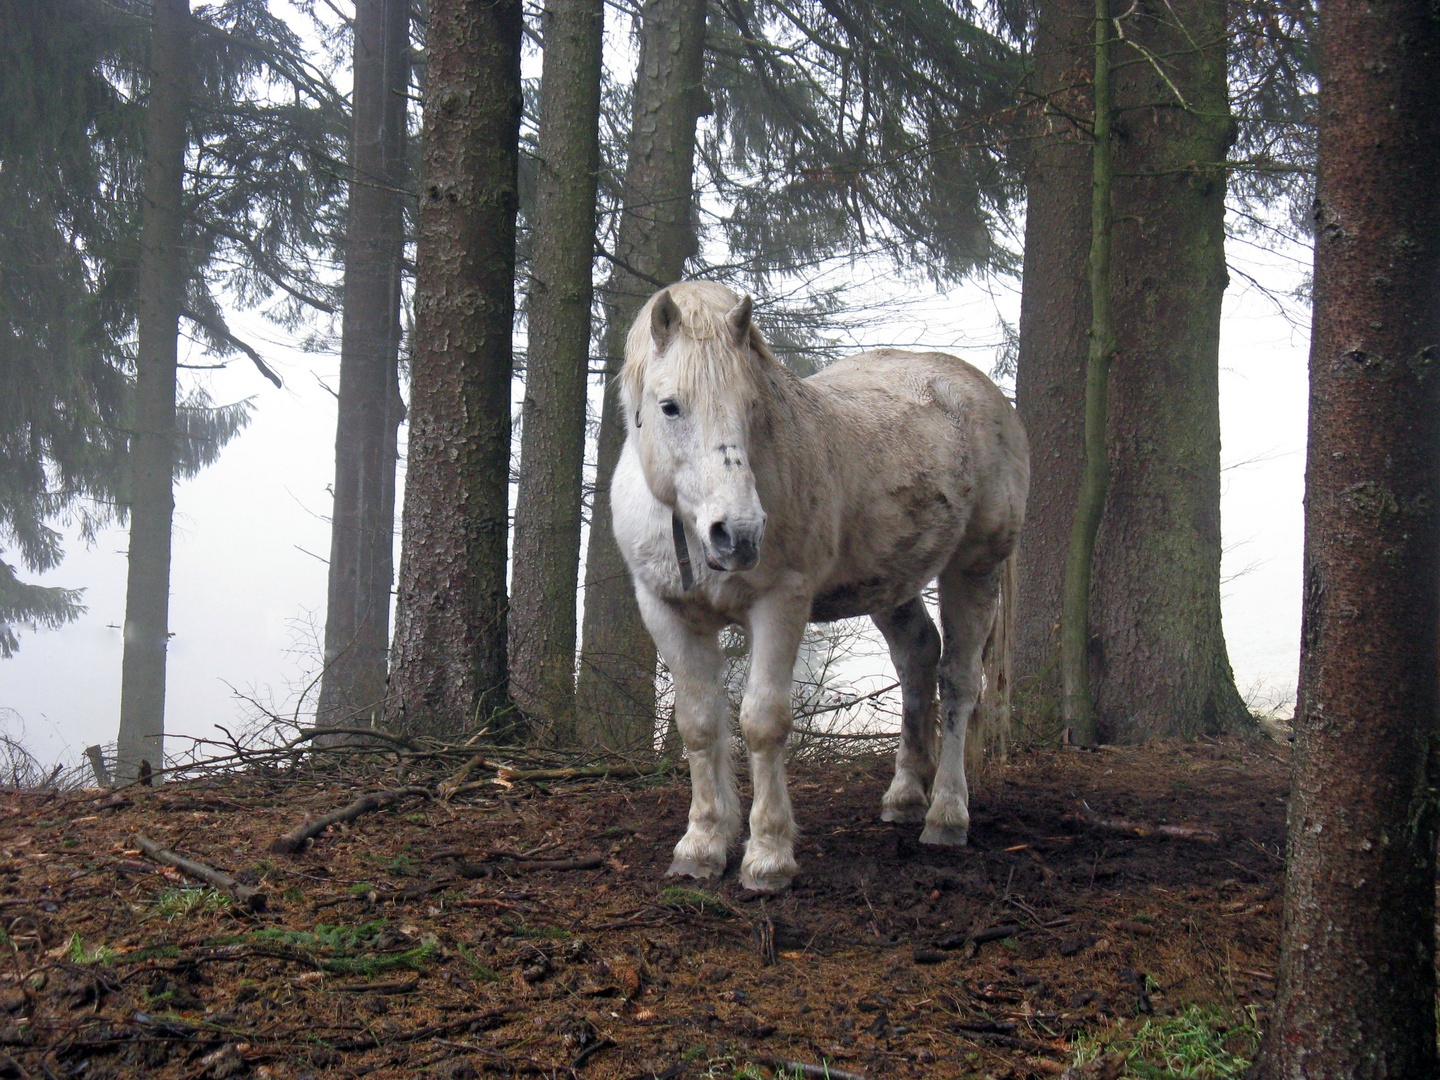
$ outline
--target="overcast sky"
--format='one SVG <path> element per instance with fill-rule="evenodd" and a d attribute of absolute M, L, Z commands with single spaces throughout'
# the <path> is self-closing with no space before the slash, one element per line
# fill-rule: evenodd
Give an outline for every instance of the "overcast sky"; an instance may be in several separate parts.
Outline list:
<path fill-rule="evenodd" d="M 179 734 L 215 735 L 215 724 L 245 727 L 268 709 L 288 716 L 317 667 L 324 603 L 335 415 L 336 358 L 301 354 L 286 335 L 252 315 L 234 317 L 234 327 L 255 342 L 286 383 L 277 391 L 242 359 L 208 377 L 217 403 L 254 397 L 253 423 L 199 477 L 177 484 L 166 731 Z M 1222 327 L 1221 374 L 1225 630 L 1238 685 L 1264 705 L 1292 699 L 1297 674 L 1307 342 L 1305 330 L 1253 285 L 1233 274 Z M 90 549 L 72 542 L 62 567 L 44 576 L 44 583 L 86 587 L 87 615 L 60 631 L 23 632 L 20 652 L 0 665 L 0 724 L 47 762 L 72 757 L 89 744 L 113 742 L 117 728 L 127 540 L 123 530 L 109 530 Z M 1013 290 L 971 287 L 915 305 L 866 331 L 867 341 L 916 341 L 952 349 L 986 370 L 993 363 L 997 313 L 1014 322 L 1018 305 Z M 1305 259 L 1281 257 L 1231 243 L 1231 264 L 1282 292 L 1295 287 Z M 185 748 L 185 739 L 167 745 L 172 754 Z"/>

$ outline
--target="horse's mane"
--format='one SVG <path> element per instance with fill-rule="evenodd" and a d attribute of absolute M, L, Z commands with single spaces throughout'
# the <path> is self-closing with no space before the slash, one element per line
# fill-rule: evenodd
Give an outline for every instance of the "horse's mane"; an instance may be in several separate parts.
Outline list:
<path fill-rule="evenodd" d="M 750 349 L 737 349 L 726 317 L 742 300 L 725 285 L 708 281 L 686 281 L 669 286 L 667 291 L 681 314 L 680 327 L 665 351 L 676 380 L 676 390 L 684 396 L 707 396 L 733 385 L 737 375 L 748 377 L 758 389 L 763 374 L 780 366 L 753 321 L 748 328 Z M 652 313 L 660 292 L 655 293 L 640 310 L 627 336 L 625 363 L 621 373 L 621 387 L 628 411 L 634 409 L 640 397 L 652 351 Z M 736 364 L 742 355 L 748 363 Z"/>

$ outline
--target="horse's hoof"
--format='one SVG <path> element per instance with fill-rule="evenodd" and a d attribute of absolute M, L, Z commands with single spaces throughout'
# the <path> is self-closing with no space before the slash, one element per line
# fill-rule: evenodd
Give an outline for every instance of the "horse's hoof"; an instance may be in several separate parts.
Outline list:
<path fill-rule="evenodd" d="M 788 872 L 754 873 L 742 868 L 740 879 L 740 883 L 743 888 L 754 892 L 771 893 L 782 891 L 790 886 L 795 876 L 795 871 Z"/>
<path fill-rule="evenodd" d="M 785 889 L 789 886 L 798 872 L 798 866 L 789 847 L 772 847 L 767 844 L 757 844 L 753 839 L 747 847 L 747 854 L 741 865 L 740 885 L 750 891 L 771 893 Z"/>
<path fill-rule="evenodd" d="M 666 872 L 666 876 L 686 876 L 698 879 L 708 879 L 722 876 L 724 868 L 722 864 L 719 868 L 711 864 L 703 863 L 696 859 L 675 857 Z"/>
<path fill-rule="evenodd" d="M 941 846 L 965 846 L 968 841 L 968 828 L 964 827 L 940 825 L 936 824 L 927 824 L 921 834 L 919 842 L 923 844 Z"/>
<path fill-rule="evenodd" d="M 927 810 L 927 806 L 921 804 L 905 806 L 888 806 L 882 808 L 881 821 L 888 823 L 900 824 L 917 823 L 923 821 Z"/>

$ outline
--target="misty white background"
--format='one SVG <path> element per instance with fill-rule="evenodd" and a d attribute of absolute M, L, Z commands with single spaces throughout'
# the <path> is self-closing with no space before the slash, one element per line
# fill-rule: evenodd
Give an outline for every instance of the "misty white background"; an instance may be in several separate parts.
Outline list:
<path fill-rule="evenodd" d="M 243 358 L 204 376 L 217 404 L 252 397 L 255 417 L 212 467 L 176 487 L 166 727 L 171 735 L 215 735 L 216 723 L 234 730 L 255 723 L 266 710 L 290 716 L 319 667 L 328 556 L 338 355 L 312 355 L 256 313 L 232 314 L 232 329 L 256 345 L 286 383 L 273 388 Z M 1262 708 L 1291 701 L 1297 675 L 1306 391 L 1307 312 L 1276 300 L 1294 288 L 1306 270 L 1307 253 L 1275 254 L 1232 241 L 1228 255 L 1234 271 L 1225 303 L 1221 345 L 1223 592 L 1226 637 L 1239 688 Z M 21 650 L 0 664 L 0 729 L 26 743 L 42 762 L 73 760 L 87 744 L 113 742 L 118 722 L 127 535 L 112 527 L 90 548 L 72 537 L 64 563 L 40 581 L 85 589 L 88 611 L 79 621 L 55 632 L 21 629 Z M 987 371 L 995 361 L 999 316 L 1016 323 L 1019 299 L 1012 284 L 963 287 L 943 296 L 915 295 L 862 332 L 855 344 L 918 343 L 950 349 Z M 182 361 L 213 363 L 182 338 Z M 187 749 L 183 737 L 166 744 L 171 754 Z"/>

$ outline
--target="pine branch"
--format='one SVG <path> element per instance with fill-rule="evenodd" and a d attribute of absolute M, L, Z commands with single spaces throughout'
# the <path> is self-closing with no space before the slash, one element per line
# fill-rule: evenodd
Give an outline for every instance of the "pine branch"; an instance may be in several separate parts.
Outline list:
<path fill-rule="evenodd" d="M 216 317 L 201 314 L 192 307 L 188 306 L 182 308 L 181 314 L 202 328 L 206 333 L 245 354 L 263 375 L 278 388 L 283 388 L 282 380 L 266 363 L 255 349 L 231 333 L 222 321 Z"/>

